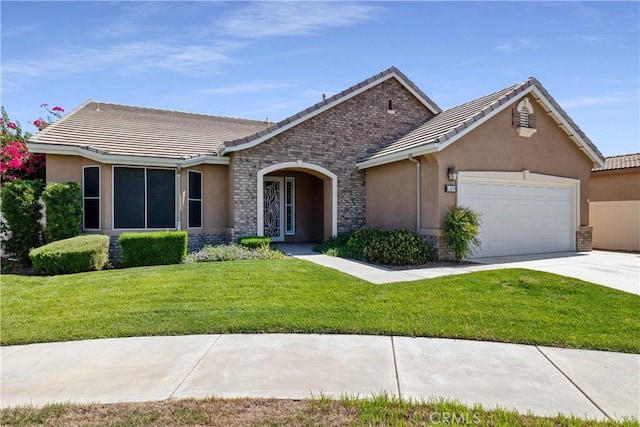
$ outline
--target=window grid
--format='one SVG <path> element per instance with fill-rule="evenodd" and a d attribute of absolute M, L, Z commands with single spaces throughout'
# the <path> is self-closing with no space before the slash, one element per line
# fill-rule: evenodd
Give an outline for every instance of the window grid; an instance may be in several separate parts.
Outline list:
<path fill-rule="evenodd" d="M 202 202 L 203 184 L 203 176 L 202 172 L 196 171 L 188 171 L 188 183 L 189 187 L 187 192 L 188 198 L 188 203 L 187 201 L 188 209 L 187 215 L 188 219 L 188 228 L 202 228 L 203 208 Z M 191 175 L 199 175 L 199 194 L 195 195 L 192 194 L 191 181 Z M 199 215 L 197 223 L 192 223 L 192 205 L 198 206 Z"/>
<path fill-rule="evenodd" d="M 101 205 L 100 194 L 101 188 L 100 183 L 101 185 L 100 166 L 83 166 L 82 190 L 83 198 L 83 230 L 100 230 L 101 218 L 100 211 Z M 96 199 L 98 204 L 97 211 L 97 217 L 95 222 L 97 226 L 96 228 L 86 226 L 87 224 L 86 211 L 87 201 L 91 201 Z M 87 178 L 86 173 L 88 169 L 95 169 L 98 171 L 97 180 L 97 191 L 96 196 L 87 196 Z"/>

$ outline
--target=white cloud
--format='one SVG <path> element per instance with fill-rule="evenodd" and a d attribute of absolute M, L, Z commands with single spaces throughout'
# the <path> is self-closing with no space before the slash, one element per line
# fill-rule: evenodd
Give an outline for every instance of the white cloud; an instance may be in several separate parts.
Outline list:
<path fill-rule="evenodd" d="M 249 93 L 253 93 L 269 91 L 293 86 L 289 83 L 268 81 L 256 81 L 254 82 L 248 82 L 219 87 L 196 90 L 192 93 L 204 94 L 227 95 L 231 95 Z"/>
<path fill-rule="evenodd" d="M 516 51 L 534 49 L 538 47 L 536 43 L 530 39 L 522 38 L 518 38 L 513 40 L 502 43 L 495 47 L 495 49 L 506 53 L 511 53 Z"/>
<path fill-rule="evenodd" d="M 564 108 L 572 108 L 587 107 L 622 103 L 626 102 L 630 99 L 619 96 L 615 96 L 605 95 L 603 96 L 589 96 L 572 98 L 561 101 L 558 103 Z"/>
<path fill-rule="evenodd" d="M 10 75 L 38 76 L 61 73 L 81 73 L 90 71 L 107 70 L 125 74 L 137 71 L 146 71 L 156 69 L 166 70 L 188 74 L 208 71 L 213 67 L 234 62 L 229 53 L 237 47 L 238 43 L 221 43 L 212 46 L 206 45 L 182 45 L 175 43 L 157 41 L 124 43 L 102 47 L 76 47 L 58 48 L 35 61 L 30 58 L 26 59 L 8 60 L 2 64 L 2 73 Z"/>
<path fill-rule="evenodd" d="M 33 25 L 21 25 L 16 27 L 12 27 L 6 28 L 6 25 L 4 25 L 1 33 L 1 37 L 5 38 L 9 37 L 13 37 L 23 35 L 32 32 L 37 28 Z"/>
<path fill-rule="evenodd" d="M 236 10 L 218 22 L 218 28 L 228 35 L 246 38 L 256 38 L 282 36 L 303 35 L 309 34 L 325 28 L 347 26 L 374 19 L 381 8 L 360 3 L 316 2 L 261 2 L 252 3 L 245 7 Z"/>

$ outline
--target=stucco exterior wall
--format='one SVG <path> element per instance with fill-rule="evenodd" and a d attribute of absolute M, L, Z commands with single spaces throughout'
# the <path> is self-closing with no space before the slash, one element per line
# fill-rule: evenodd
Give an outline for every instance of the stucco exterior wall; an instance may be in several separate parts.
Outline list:
<path fill-rule="evenodd" d="M 440 152 L 436 153 L 437 161 L 437 174 L 433 175 L 434 182 L 429 183 L 439 189 L 437 217 L 432 216 L 434 212 L 425 219 L 430 228 L 439 228 L 449 206 L 456 203 L 456 193 L 444 193 L 444 185 L 450 183 L 447 177 L 447 167 L 454 163 L 458 171 L 506 171 L 515 172 L 527 170 L 533 173 L 580 179 L 580 226 L 589 226 L 589 209 L 587 200 L 589 196 L 589 178 L 593 163 L 544 111 L 541 105 L 530 98 L 537 117 L 536 133 L 528 138 L 518 136 L 512 125 L 512 109 L 508 108 Z"/>
<path fill-rule="evenodd" d="M 379 227 L 385 229 L 400 229 L 405 228 L 416 231 L 417 199 L 417 165 L 407 160 L 389 164 L 374 168 L 366 169 L 366 225 L 373 227 Z"/>
<path fill-rule="evenodd" d="M 182 229 L 187 230 L 191 234 L 195 234 L 204 233 L 208 234 L 215 233 L 229 233 L 231 225 L 229 189 L 229 180 L 228 167 L 225 165 L 209 165 L 205 164 L 183 169 L 181 171 L 181 180 L 180 203 L 182 207 L 182 213 L 181 217 Z M 188 228 L 188 171 L 195 171 L 202 172 L 202 195 L 203 199 L 202 208 L 203 212 L 202 217 L 202 227 L 198 228 Z"/>
<path fill-rule="evenodd" d="M 328 170 L 337 175 L 338 187 L 337 225 L 338 231 L 354 230 L 365 225 L 366 217 L 366 199 L 365 172 L 354 167 L 358 159 L 394 140 L 424 122 L 432 113 L 398 82 L 394 79 L 390 79 L 254 147 L 232 153 L 234 196 L 234 231 L 237 236 L 257 234 L 257 172 L 265 167 L 288 161 L 301 161 L 314 164 Z M 393 101 L 395 114 L 388 114 L 389 99 Z M 328 198 L 325 185 L 325 212 Z M 329 220 L 325 214 L 325 223 Z"/>
<path fill-rule="evenodd" d="M 605 201 L 621 201 L 640 200 L 640 168 L 634 168 L 630 169 L 626 169 L 606 171 L 593 172 L 590 177 L 589 192 L 589 197 L 592 202 Z"/>
<path fill-rule="evenodd" d="M 229 193 L 230 189 L 228 167 L 224 165 L 201 165 L 181 170 L 179 204 L 181 208 L 181 219 L 182 229 L 187 231 L 191 234 L 229 234 L 231 225 Z M 113 164 L 104 164 L 78 156 L 47 155 L 47 165 L 46 176 L 47 182 L 77 182 L 82 185 L 82 166 L 99 166 L 101 194 L 100 205 L 101 221 L 101 232 L 112 235 L 120 234 L 121 230 L 113 230 L 112 211 L 112 178 Z M 187 191 L 188 187 L 188 170 L 203 172 L 203 228 L 188 229 Z"/>

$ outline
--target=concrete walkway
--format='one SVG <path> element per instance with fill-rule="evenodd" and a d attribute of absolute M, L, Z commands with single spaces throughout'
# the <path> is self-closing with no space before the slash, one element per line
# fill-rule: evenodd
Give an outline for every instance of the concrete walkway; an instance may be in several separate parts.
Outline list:
<path fill-rule="evenodd" d="M 274 246 L 297 258 L 335 269 L 375 284 L 380 284 L 418 280 L 479 271 L 507 268 L 523 268 L 553 273 L 576 278 L 631 293 L 640 295 L 640 254 L 599 251 L 583 253 L 570 252 L 530 255 L 483 258 L 472 259 L 473 263 L 459 266 L 408 269 L 410 270 L 394 270 L 313 252 L 311 244 L 282 244 Z"/>
<path fill-rule="evenodd" d="M 382 393 L 413 399 L 443 398 L 483 404 L 487 408 L 498 406 L 545 416 L 561 413 L 599 419 L 640 416 L 640 355 L 460 340 L 374 336 L 262 334 L 258 335 L 206 335 L 109 339 L 1 347 L 1 407 L 30 404 L 38 406 L 53 402 L 102 403 L 154 401 L 177 398 L 234 397 L 290 398 L 301 399 L 324 395 L 339 398 L 342 393 L 364 397 Z"/>

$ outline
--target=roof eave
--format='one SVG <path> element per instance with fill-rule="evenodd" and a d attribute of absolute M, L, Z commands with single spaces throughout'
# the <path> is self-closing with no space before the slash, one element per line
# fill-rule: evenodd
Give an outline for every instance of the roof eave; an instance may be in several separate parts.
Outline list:
<path fill-rule="evenodd" d="M 386 155 L 375 157 L 356 163 L 356 167 L 360 170 L 362 170 L 391 163 L 432 153 L 439 151 L 438 143 L 430 143 L 423 146 L 407 149 Z"/>
<path fill-rule="evenodd" d="M 60 155 L 78 156 L 102 163 L 111 164 L 165 167 L 188 167 L 203 164 L 215 164 L 228 165 L 230 160 L 228 157 L 222 157 L 210 154 L 199 155 L 183 159 L 157 157 L 149 156 L 140 156 L 111 154 L 74 145 L 48 144 L 34 142 L 27 143 L 28 152 Z"/>

